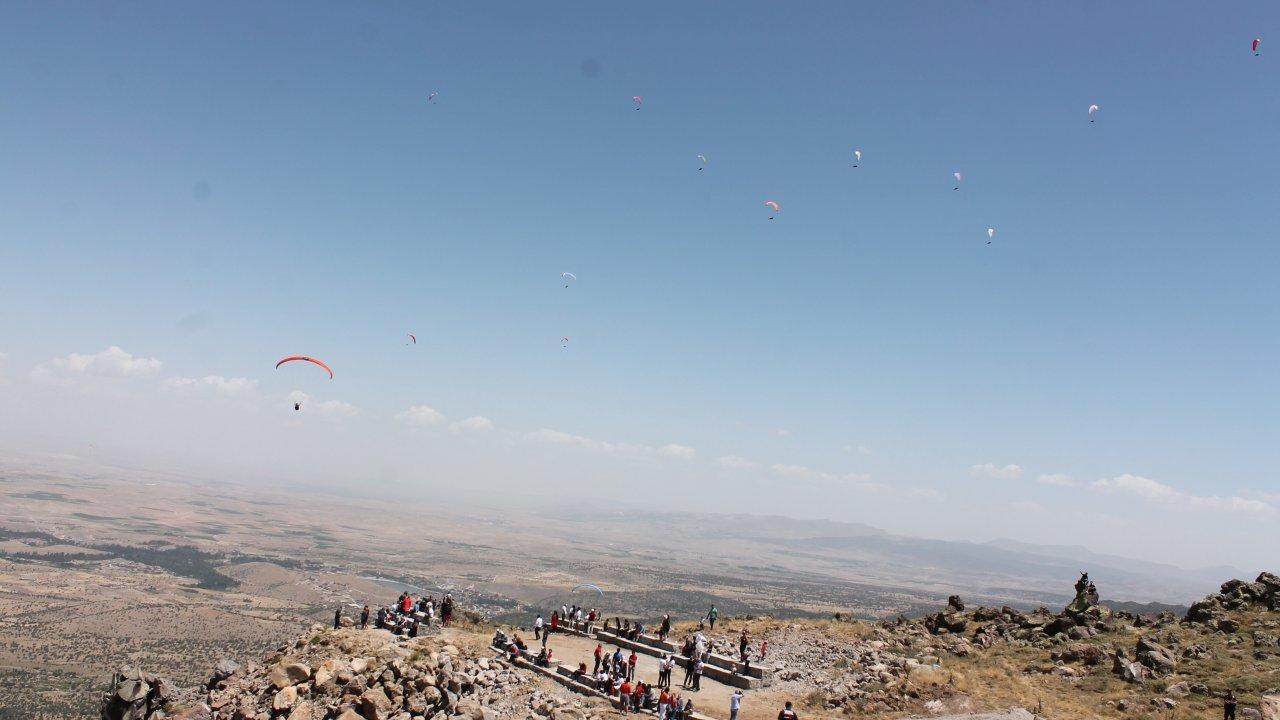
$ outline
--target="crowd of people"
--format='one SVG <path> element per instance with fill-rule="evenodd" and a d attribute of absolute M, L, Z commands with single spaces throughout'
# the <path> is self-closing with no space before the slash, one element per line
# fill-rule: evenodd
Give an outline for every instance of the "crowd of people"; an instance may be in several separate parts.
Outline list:
<path fill-rule="evenodd" d="M 710 644 L 703 630 L 713 628 L 719 614 L 713 605 L 711 611 L 700 619 L 695 631 L 686 637 L 678 653 L 664 653 L 659 660 L 657 681 L 651 683 L 637 677 L 638 654 L 634 649 L 626 652 L 619 646 L 609 653 L 600 641 L 594 647 L 592 667 L 580 661 L 570 674 L 571 678 L 611 698 L 624 713 L 653 713 L 661 720 L 693 720 L 696 705 L 690 693 L 699 691 L 703 672 L 710 657 Z M 571 606 L 564 606 L 552 612 L 549 624 L 540 613 L 533 622 L 534 637 L 542 642 L 540 650 L 531 660 L 536 665 L 549 668 L 555 665 L 554 653 L 547 645 L 549 635 L 568 626 L 591 635 L 600 616 L 597 610 Z M 531 655 L 527 645 L 518 632 L 509 636 L 499 628 L 493 639 L 493 646 L 499 649 L 514 663 Z M 613 618 L 605 619 L 601 629 L 633 641 L 646 629 L 642 622 Z M 750 670 L 752 643 L 750 631 L 744 628 L 738 636 L 739 664 L 744 675 Z M 735 689 L 729 697 L 729 720 L 738 720 L 744 698 L 743 690 Z M 657 631 L 658 637 L 664 642 L 673 629 L 670 614 L 664 615 Z M 672 690 L 672 676 L 675 668 L 682 664 L 686 670 L 679 691 Z M 778 720 L 799 720 L 791 701 L 778 713 Z M 768 655 L 768 641 L 761 641 L 756 656 L 762 660 Z"/>
<path fill-rule="evenodd" d="M 636 668 L 639 659 L 635 648 L 626 653 L 620 645 L 609 653 L 602 642 L 597 642 L 591 667 L 585 662 L 579 662 L 570 674 L 573 679 L 612 698 L 624 712 L 653 712 L 662 720 L 688 720 L 694 713 L 694 703 L 691 693 L 700 692 L 702 678 L 711 659 L 711 643 L 704 631 L 713 630 L 719 617 L 719 610 L 713 605 L 707 614 L 699 618 L 696 629 L 685 637 L 678 650 L 662 654 L 658 662 L 657 682 L 647 682 L 637 677 Z M 647 631 L 642 621 L 618 617 L 603 618 L 597 609 L 566 604 L 551 612 L 549 621 L 538 613 L 532 624 L 534 639 L 542 643 L 535 657 L 517 631 L 509 636 L 499 629 L 492 643 L 513 661 L 524 658 L 541 667 L 553 667 L 556 661 L 548 643 L 550 635 L 570 629 L 592 636 L 601 620 L 600 631 L 631 641 L 644 641 L 640 636 Z M 738 638 L 738 673 L 749 674 L 753 656 L 763 660 L 768 652 L 768 641 L 762 641 L 755 652 L 750 631 L 744 628 Z M 674 627 L 670 615 L 665 613 L 656 630 L 659 642 L 666 642 Z M 743 701 L 743 691 L 735 689 L 730 699 L 730 720 L 736 720 Z M 678 691 L 672 689 L 672 677 L 677 666 L 684 666 L 683 681 Z M 789 720 L 784 713 L 795 713 L 789 707 L 779 715 L 781 720 Z M 729 652 L 720 639 L 719 646 Z"/>
<path fill-rule="evenodd" d="M 375 628 L 389 630 L 394 634 L 416 637 L 421 627 L 430 627 L 437 622 L 443 626 L 447 626 L 453 618 L 454 608 L 454 601 L 450 593 L 446 593 L 438 603 L 433 595 L 423 595 L 416 599 L 407 592 L 402 592 L 394 604 L 379 607 L 376 613 L 372 613 L 369 604 L 364 605 L 360 613 L 359 626 L 362 630 L 368 628 L 372 614 Z M 335 610 L 334 621 L 334 629 L 338 629 L 342 622 L 342 607 Z"/>
<path fill-rule="evenodd" d="M 542 639 L 545 647 L 547 633 L 559 632 L 564 627 L 591 635 L 594 631 L 598 617 L 598 612 L 595 608 L 588 609 L 581 606 L 563 604 L 558 611 L 552 610 L 549 626 L 540 613 L 534 621 L 535 639 Z"/>

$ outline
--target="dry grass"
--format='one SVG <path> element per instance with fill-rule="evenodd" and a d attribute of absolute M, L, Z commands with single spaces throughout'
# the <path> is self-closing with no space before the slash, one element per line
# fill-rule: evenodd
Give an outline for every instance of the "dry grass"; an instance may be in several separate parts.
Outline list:
<path fill-rule="evenodd" d="M 949 658 L 944 664 L 954 672 L 949 682 L 955 692 L 967 695 L 983 708 L 996 710 L 1018 705 L 1034 711 L 1039 707 L 1047 718 L 1201 718 L 1220 717 L 1222 693 L 1229 688 L 1235 690 L 1242 707 L 1256 706 L 1263 691 L 1280 685 L 1280 648 L 1272 647 L 1265 659 L 1254 658 L 1255 649 L 1250 630 L 1257 629 L 1277 635 L 1280 615 L 1258 611 L 1233 614 L 1243 624 L 1238 634 L 1209 633 L 1176 625 L 1155 632 L 1162 636 L 1171 630 L 1183 646 L 1199 642 L 1210 651 L 1204 659 L 1180 659 L 1177 673 L 1171 677 L 1154 679 L 1142 685 L 1127 684 L 1110 673 L 1110 661 L 1088 669 L 1088 674 L 1080 678 L 1063 678 L 1046 672 L 1053 667 L 1045 650 L 1000 645 L 967 658 Z M 1179 706 L 1172 711 L 1159 710 L 1150 704 L 1152 699 L 1165 697 L 1168 686 L 1181 682 L 1207 684 L 1214 696 L 1192 695 L 1176 699 Z M 1118 645 L 1132 651 L 1141 633 L 1131 628 L 1085 642 L 1108 650 Z M 1129 709 L 1121 713 L 1114 705 L 1124 699 Z"/>

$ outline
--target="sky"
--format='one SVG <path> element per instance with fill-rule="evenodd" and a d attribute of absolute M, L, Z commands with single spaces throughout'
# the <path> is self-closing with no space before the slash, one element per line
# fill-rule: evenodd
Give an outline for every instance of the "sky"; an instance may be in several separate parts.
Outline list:
<path fill-rule="evenodd" d="M 979 541 L 1007 536 L 1190 565 L 1265 566 L 1280 543 L 1278 196 L 1280 13 L 1272 2 L 1176 2 L 931 2 L 399 4 L 123 3 L 3 3 L 0 21 L 0 449 L 181 470 L 214 478 L 398 494 L 425 507 L 446 496 L 551 503 L 567 496 L 658 509 L 769 513 L 862 522 L 909 535 Z M 336 378 L 304 362 L 272 367 L 295 353 L 324 358 Z"/>

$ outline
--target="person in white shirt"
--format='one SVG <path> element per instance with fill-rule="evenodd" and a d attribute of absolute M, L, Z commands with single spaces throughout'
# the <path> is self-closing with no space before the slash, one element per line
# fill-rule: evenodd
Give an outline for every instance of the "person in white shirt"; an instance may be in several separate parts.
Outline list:
<path fill-rule="evenodd" d="M 535 639 L 540 639 L 541 633 L 544 626 L 544 618 L 538 613 L 533 625 Z"/>
<path fill-rule="evenodd" d="M 741 689 L 736 689 L 730 697 L 730 715 L 729 720 L 737 720 L 743 696 Z"/>

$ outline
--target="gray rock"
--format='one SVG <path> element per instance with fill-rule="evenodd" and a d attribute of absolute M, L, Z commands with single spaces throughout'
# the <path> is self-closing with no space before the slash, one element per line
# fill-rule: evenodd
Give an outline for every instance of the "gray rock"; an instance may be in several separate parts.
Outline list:
<path fill-rule="evenodd" d="M 233 660 L 229 659 L 221 659 L 215 666 L 213 671 L 212 678 L 215 682 L 227 679 L 236 673 L 241 670 L 241 666 Z"/>

